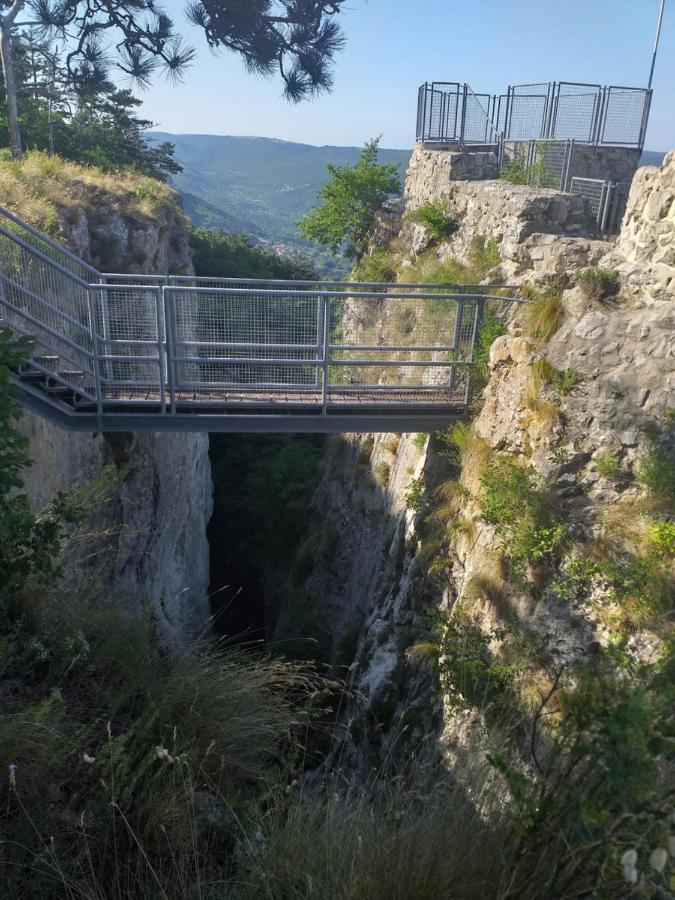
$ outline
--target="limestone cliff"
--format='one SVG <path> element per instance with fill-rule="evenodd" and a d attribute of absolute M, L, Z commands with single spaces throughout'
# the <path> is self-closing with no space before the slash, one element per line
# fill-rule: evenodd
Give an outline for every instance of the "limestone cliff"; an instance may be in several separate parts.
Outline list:
<path fill-rule="evenodd" d="M 44 505 L 58 492 L 91 484 L 91 512 L 68 553 L 70 577 L 89 584 L 94 597 L 115 599 L 133 609 L 150 609 L 164 640 L 173 644 L 205 628 L 208 617 L 209 552 L 206 531 L 213 503 L 207 434 L 130 435 L 69 434 L 25 412 L 21 428 L 30 440 L 30 454 L 35 463 L 25 474 L 25 486 L 36 508 Z M 21 171 L 0 173 L 0 202 L 39 227 L 45 228 L 82 258 L 105 270 L 155 273 L 192 272 L 187 226 L 177 194 L 165 185 L 137 176 L 111 176 L 67 163 L 29 156 Z"/>
<path fill-rule="evenodd" d="M 618 558 L 630 558 L 633 520 L 643 536 L 650 527 L 650 500 L 637 474 L 655 441 L 666 435 L 668 412 L 675 406 L 674 271 L 669 254 L 675 243 L 672 190 L 675 153 L 658 169 L 642 170 L 634 181 L 622 233 L 615 243 L 592 239 L 583 232 L 583 218 L 574 197 L 486 180 L 448 182 L 418 153 L 409 173 L 405 200 L 388 205 L 380 225 L 380 246 L 391 246 L 405 280 L 405 267 L 422 253 L 466 258 L 476 235 L 498 242 L 503 277 L 511 281 L 556 286 L 558 323 L 549 336 L 533 338 L 527 327 L 528 310 L 522 308 L 511 315 L 505 334 L 492 345 L 488 381 L 470 430 L 479 452 L 467 455 L 452 477 L 459 480 L 449 542 L 433 547 L 419 506 L 422 491 L 433 508 L 434 487 L 448 476 L 447 442 L 422 435 L 345 436 L 333 453 L 316 498 L 310 533 L 322 548 L 304 584 L 316 618 L 331 625 L 330 661 L 349 666 L 352 692 L 342 711 L 344 727 L 331 759 L 358 773 L 421 750 L 425 739 L 433 744 L 445 726 L 445 746 L 461 749 L 466 737 L 466 720 L 443 713 L 436 699 L 433 671 L 409 649 L 429 637 L 429 611 L 462 607 L 485 632 L 517 617 L 524 632 L 536 637 L 551 665 L 565 665 L 587 659 L 615 638 L 625 612 L 600 574 L 576 582 L 567 569 L 578 553 L 598 552 L 620 532 Z M 547 489 L 568 538 L 565 553 L 548 578 L 555 590 L 509 573 L 503 537 L 482 518 L 479 497 L 485 465 L 501 453 Z M 451 197 L 459 227 L 449 240 L 434 244 L 406 213 L 427 200 Z M 583 286 L 580 271 L 601 261 L 622 272 L 612 297 L 598 298 Z M 630 648 L 646 657 L 658 643 L 660 623 L 638 617 L 628 628 Z M 541 369 L 567 379 L 564 390 L 536 380 Z M 428 167 L 420 182 L 419 166 Z"/>

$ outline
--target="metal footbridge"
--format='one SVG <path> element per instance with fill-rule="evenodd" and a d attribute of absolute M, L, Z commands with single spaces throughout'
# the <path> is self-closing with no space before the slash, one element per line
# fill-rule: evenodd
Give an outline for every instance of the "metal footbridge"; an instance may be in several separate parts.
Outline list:
<path fill-rule="evenodd" d="M 340 432 L 345 431 L 435 431 L 463 415 L 471 399 L 474 351 L 482 319 L 489 308 L 500 317 L 518 297 L 514 288 L 467 285 L 388 284 L 103 274 L 9 212 L 0 208 L 0 325 L 28 339 L 27 362 L 12 374 L 22 406 L 70 431 Z"/>

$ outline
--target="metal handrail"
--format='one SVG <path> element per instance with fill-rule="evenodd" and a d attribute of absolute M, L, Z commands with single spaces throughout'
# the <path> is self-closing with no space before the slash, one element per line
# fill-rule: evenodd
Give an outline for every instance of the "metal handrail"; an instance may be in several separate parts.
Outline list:
<path fill-rule="evenodd" d="M 0 257 L 9 267 L 0 273 L 0 307 L 8 324 L 23 334 L 37 334 L 36 343 L 45 353 L 28 362 L 44 377 L 45 399 L 40 406 L 34 378 L 23 394 L 31 408 L 63 412 L 64 404 L 72 401 L 74 417 L 90 416 L 95 431 L 111 421 L 134 427 L 127 417 L 142 409 L 145 424 L 199 414 L 204 404 L 232 415 L 231 403 L 248 402 L 257 410 L 271 406 L 276 415 L 290 415 L 284 404 L 326 417 L 346 402 L 374 404 L 384 418 L 387 409 L 442 416 L 464 409 L 470 395 L 473 351 L 486 302 L 498 302 L 505 311 L 519 298 L 513 286 L 370 282 L 303 281 L 144 275 L 94 272 L 89 283 L 67 268 L 70 255 L 52 259 L 48 252 L 0 225 L 0 237 L 25 251 L 28 257 L 11 249 Z M 55 384 L 73 391 L 73 401 L 50 396 Z M 355 315 L 353 331 L 349 331 L 348 318 Z"/>
<path fill-rule="evenodd" d="M 36 237 L 42 242 L 48 245 L 65 257 L 87 270 L 97 278 L 100 278 L 100 274 L 96 268 L 79 257 L 31 225 L 21 219 L 4 207 L 0 206 L 0 214 Z"/>

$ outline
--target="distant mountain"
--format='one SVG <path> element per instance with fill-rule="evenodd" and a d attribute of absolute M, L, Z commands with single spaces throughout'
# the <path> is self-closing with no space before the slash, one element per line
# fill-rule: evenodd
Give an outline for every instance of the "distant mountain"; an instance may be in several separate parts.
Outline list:
<path fill-rule="evenodd" d="M 294 223 L 317 202 L 316 192 L 327 177 L 327 164 L 355 164 L 362 148 L 326 146 L 321 147 L 266 138 L 153 132 L 149 136 L 158 141 L 170 140 L 176 147 L 176 158 L 184 171 L 174 177 L 174 183 L 183 196 L 186 210 L 197 226 L 246 234 L 259 241 L 282 250 L 298 251 L 310 257 L 324 275 L 335 277 L 346 272 L 346 264 L 326 251 L 306 242 L 300 236 Z M 396 163 L 404 177 L 411 151 L 381 149 L 379 161 Z"/>
<path fill-rule="evenodd" d="M 660 166 L 666 154 L 665 152 L 655 151 L 643 151 L 638 164 L 640 166 Z"/>

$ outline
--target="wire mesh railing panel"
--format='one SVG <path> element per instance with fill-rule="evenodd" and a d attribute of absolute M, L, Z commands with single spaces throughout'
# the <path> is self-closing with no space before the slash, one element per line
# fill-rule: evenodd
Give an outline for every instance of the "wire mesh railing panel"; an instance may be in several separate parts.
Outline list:
<path fill-rule="evenodd" d="M 545 132 L 545 127 L 549 106 L 550 84 L 539 84 L 521 85 L 510 87 L 504 103 L 504 122 L 502 131 L 506 140 L 524 140 L 537 139 L 543 137 Z"/>
<path fill-rule="evenodd" d="M 630 183 L 626 182 L 612 184 L 610 192 L 610 200 L 605 230 L 610 234 L 617 234 L 620 232 L 624 215 L 626 210 L 630 189 Z"/>
<path fill-rule="evenodd" d="M 0 226 L 51 261 L 57 264 L 78 278 L 86 282 L 90 282 L 99 276 L 95 268 L 77 257 L 55 241 L 21 220 L 6 209 L 0 207 Z"/>
<path fill-rule="evenodd" d="M 34 341 L 33 357 L 36 363 L 35 368 L 62 384 L 68 385 L 81 394 L 88 395 L 94 390 L 93 344 L 90 320 L 90 299 L 88 286 L 19 237 L 2 226 L 0 230 L 0 324 Z"/>
<path fill-rule="evenodd" d="M 606 92 L 605 107 L 600 138 L 602 143 L 631 146 L 641 146 L 643 142 L 650 99 L 650 92 L 644 89 L 609 87 Z"/>
<path fill-rule="evenodd" d="M 329 388 L 329 396 L 352 395 L 357 392 L 383 396 L 390 403 L 403 396 L 420 398 L 420 403 L 445 398 L 445 402 L 455 401 L 459 395 L 461 380 L 452 377 L 454 372 L 463 367 L 470 358 L 478 320 L 478 311 L 483 299 L 472 296 L 427 295 L 417 296 L 411 290 L 406 296 L 384 294 L 374 297 L 350 296 L 346 298 L 334 298 L 331 304 Z"/>
<path fill-rule="evenodd" d="M 475 94 L 468 86 L 464 98 L 464 110 L 462 136 L 462 140 L 467 143 L 483 144 L 490 145 L 496 143 L 499 137 L 496 127 L 489 118 L 488 111 L 493 106 L 493 98 L 487 94 Z"/>
<path fill-rule="evenodd" d="M 313 291 L 254 288 L 176 288 L 169 291 L 173 319 L 171 327 L 175 343 L 176 375 L 176 389 L 196 390 L 202 387 L 272 385 L 307 385 L 316 383 L 316 366 L 323 327 L 323 301 Z"/>
<path fill-rule="evenodd" d="M 547 141 L 526 141 L 520 142 L 510 141 L 506 146 L 502 159 L 501 171 L 507 179 L 517 183 L 560 190 L 565 188 L 573 147 L 571 142 Z"/>
<path fill-rule="evenodd" d="M 592 144 L 596 140 L 598 123 L 602 102 L 602 87 L 561 83 L 556 88 L 551 119 L 547 136 L 556 139 L 571 139 Z"/>
<path fill-rule="evenodd" d="M 423 139 L 432 141 L 451 142 L 458 139 L 458 127 L 460 119 L 460 96 L 459 85 L 440 85 L 432 84 L 427 90 L 425 105 L 426 113 L 424 119 L 424 126 Z"/>
<path fill-rule="evenodd" d="M 163 392 L 166 378 L 165 365 L 165 331 L 160 289 L 150 284 L 124 284 L 104 284 L 94 288 L 98 355 L 105 399 L 115 399 L 153 396 L 158 399 Z"/>

